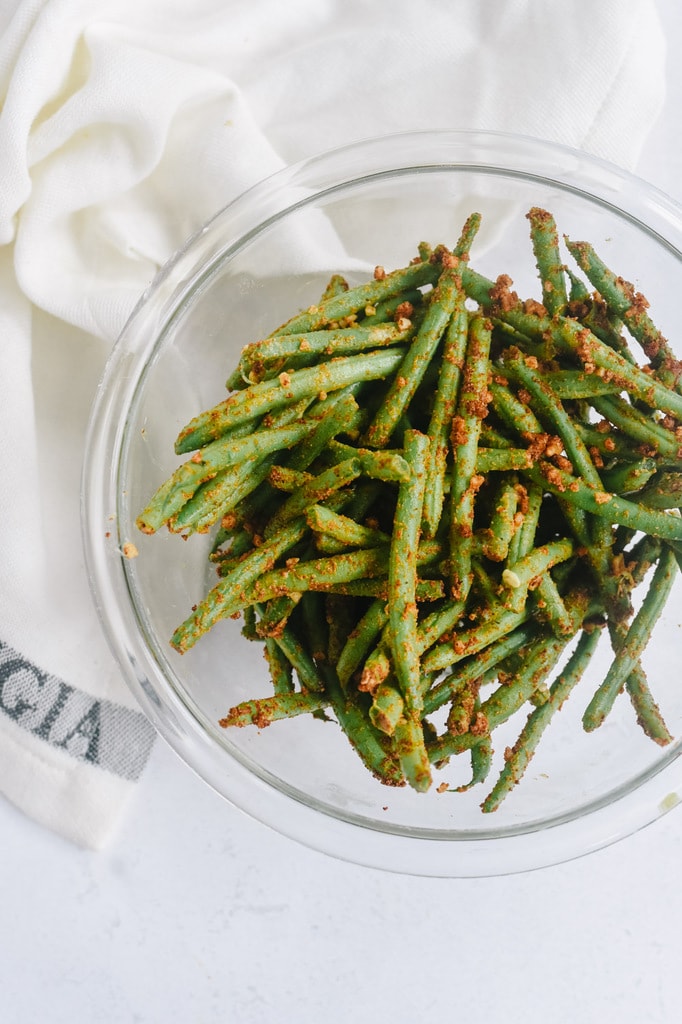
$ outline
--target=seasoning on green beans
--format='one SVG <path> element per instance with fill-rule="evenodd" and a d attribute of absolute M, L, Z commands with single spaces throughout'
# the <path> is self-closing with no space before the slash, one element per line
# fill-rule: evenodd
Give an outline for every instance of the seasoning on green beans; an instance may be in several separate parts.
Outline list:
<path fill-rule="evenodd" d="M 596 733 L 617 702 L 630 700 L 632 722 L 661 747 L 673 741 L 642 659 L 682 562 L 682 365 L 649 313 L 645 299 L 585 243 L 562 239 L 552 214 L 534 206 L 527 215 L 538 278 L 537 296 L 519 300 L 504 269 L 491 281 L 472 266 L 481 214 L 471 213 L 453 246 L 419 241 L 414 261 L 388 272 L 378 265 L 371 280 L 354 284 L 335 273 L 319 296 L 262 340 L 247 340 L 234 367 L 224 367 L 229 395 L 189 421 L 174 442 L 182 463 L 154 490 L 136 522 L 141 532 L 152 535 L 164 526 L 183 537 L 212 530 L 209 555 L 219 578 L 169 638 L 178 655 L 230 618 L 243 617 L 242 637 L 262 645 L 271 687 L 227 709 L 221 727 L 262 727 L 299 716 L 336 721 L 364 765 L 380 783 L 440 795 L 485 787 L 492 772 L 498 775 L 480 804 L 484 814 L 497 810 L 521 781 L 541 739 L 567 699 L 582 701 L 583 728 Z M 606 677 L 589 681 L 594 652 L 606 644 L 613 649 Z M 520 720 L 514 745 L 498 745 L 498 727 Z M 463 752 L 471 759 L 467 780 L 447 775 Z M 639 366 L 628 336 L 642 348 L 650 364 Z"/>

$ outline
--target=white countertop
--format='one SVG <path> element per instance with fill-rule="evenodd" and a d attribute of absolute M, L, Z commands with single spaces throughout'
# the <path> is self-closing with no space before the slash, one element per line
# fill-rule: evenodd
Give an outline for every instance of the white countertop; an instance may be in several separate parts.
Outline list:
<path fill-rule="evenodd" d="M 578 861 L 521 876 L 455 881 L 396 876 L 335 861 L 270 832 L 217 797 L 159 741 L 117 837 L 103 853 L 83 852 L 49 833 L 0 800 L 0 1020 L 5 1024 L 233 1023 L 242 1024 L 345 1022 L 379 1024 L 454 1020 L 475 1024 L 544 1024 L 546 1020 L 579 1024 L 670 1024 L 681 1019 L 682 811 L 678 809 L 634 836 Z M 641 175 L 682 201 L 682 142 L 678 131 L 682 100 L 682 13 L 675 0 L 660 0 L 669 45 L 668 100 L 637 169 Z"/>

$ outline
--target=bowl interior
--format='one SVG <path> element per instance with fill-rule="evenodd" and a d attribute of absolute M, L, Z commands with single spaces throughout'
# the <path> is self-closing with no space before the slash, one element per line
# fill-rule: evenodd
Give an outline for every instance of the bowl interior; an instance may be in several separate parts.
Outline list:
<path fill-rule="evenodd" d="M 190 729 L 212 764 L 210 781 L 229 796 L 235 770 L 255 779 L 254 805 L 272 790 L 322 814 L 317 819 L 349 822 L 378 833 L 431 840 L 489 840 L 548 831 L 563 822 L 578 821 L 632 793 L 676 759 L 682 739 L 682 693 L 674 666 L 680 642 L 680 587 L 679 579 L 644 659 L 651 687 L 676 742 L 662 749 L 642 734 L 627 696 L 621 696 L 606 723 L 592 735 L 582 731 L 580 717 L 611 661 L 605 638 L 587 674 L 545 734 L 524 779 L 493 815 L 483 815 L 479 807 L 527 716 L 525 708 L 494 734 L 495 764 L 489 783 L 461 794 L 450 791 L 468 780 L 471 770 L 468 754 L 456 758 L 435 774 L 435 784 L 427 795 L 380 786 L 366 771 L 336 724 L 305 717 L 264 728 L 221 729 L 217 723 L 236 702 L 271 693 L 261 647 L 242 638 L 240 621 L 223 620 L 183 657 L 169 647 L 169 636 L 216 579 L 207 557 L 213 535 L 196 535 L 185 541 L 165 531 L 147 538 L 137 531 L 133 521 L 152 493 L 179 463 L 172 446 L 179 429 L 195 414 L 225 398 L 224 382 L 244 344 L 264 336 L 295 312 L 316 302 L 332 272 L 341 271 L 352 282 L 364 280 L 377 263 L 391 269 L 410 262 L 420 241 L 453 244 L 467 215 L 476 210 L 484 217 L 471 254 L 471 265 L 492 278 L 508 272 L 520 296 L 540 298 L 526 215 L 531 206 L 543 206 L 554 214 L 561 234 L 590 241 L 611 267 L 642 290 L 651 302 L 651 316 L 673 343 L 680 333 L 682 313 L 673 283 L 681 262 L 674 233 L 665 234 L 619 193 L 619 178 L 579 184 L 583 168 L 563 176 L 535 168 L 531 151 L 525 169 L 482 161 L 425 162 L 340 176 L 317 187 L 288 178 L 280 191 L 266 193 L 259 218 L 257 189 L 246 202 L 252 205 L 250 229 L 236 234 L 229 207 L 183 254 L 180 269 L 132 321 L 120 345 L 126 350 L 125 387 L 117 400 L 118 427 L 107 480 L 117 496 L 116 550 L 109 553 L 110 570 L 122 573 L 129 631 L 135 632 L 149 664 L 133 671 L 136 686 L 143 680 L 157 708 L 173 706 L 177 733 Z M 140 552 L 136 559 L 120 559 L 120 545 L 132 539 Z M 256 805 L 245 808 L 264 818 Z M 449 792 L 436 791 L 443 780 Z"/>

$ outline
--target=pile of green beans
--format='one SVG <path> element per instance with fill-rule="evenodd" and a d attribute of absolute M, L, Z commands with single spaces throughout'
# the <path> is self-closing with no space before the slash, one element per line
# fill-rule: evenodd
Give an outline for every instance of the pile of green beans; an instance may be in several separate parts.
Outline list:
<path fill-rule="evenodd" d="M 181 429 L 174 450 L 186 457 L 137 518 L 138 529 L 151 534 L 163 526 L 184 537 L 212 530 L 217 583 L 176 629 L 170 644 L 183 654 L 220 620 L 242 617 L 244 637 L 262 644 L 272 690 L 229 709 L 221 726 L 262 726 L 301 714 L 335 719 L 368 769 L 384 784 L 426 791 L 451 759 L 466 752 L 471 760 L 471 782 L 436 789 L 464 791 L 485 780 L 492 768 L 494 731 L 524 707 L 529 715 L 481 808 L 492 812 L 520 780 L 549 721 L 581 679 L 603 633 L 612 647 L 613 662 L 583 711 L 584 730 L 599 728 L 621 692 L 627 692 L 637 723 L 659 745 L 672 739 L 648 684 L 641 657 L 682 561 L 682 365 L 648 315 L 646 299 L 607 268 L 589 244 L 565 239 L 568 267 L 552 214 L 534 207 L 527 215 L 541 298 L 521 301 L 504 273 L 492 281 L 473 270 L 468 256 L 482 218 L 472 213 L 453 249 L 421 243 L 411 264 L 354 287 L 335 274 L 317 304 L 295 315 L 266 338 L 246 345 L 227 382 L 228 396 Z M 647 591 L 635 615 L 632 593 L 642 583 Z M 639 344 L 648 362 L 638 365 L 631 342 Z"/>

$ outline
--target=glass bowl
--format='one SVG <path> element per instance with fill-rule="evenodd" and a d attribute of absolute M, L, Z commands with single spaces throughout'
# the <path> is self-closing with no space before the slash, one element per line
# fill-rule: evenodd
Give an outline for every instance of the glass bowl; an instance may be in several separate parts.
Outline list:
<path fill-rule="evenodd" d="M 269 692 L 261 647 L 240 637 L 240 622 L 224 620 L 183 657 L 169 646 L 170 635 L 215 578 L 206 557 L 212 537 L 197 534 L 185 542 L 165 531 L 151 537 L 140 535 L 133 522 L 155 488 L 174 469 L 173 440 L 191 416 L 225 398 L 224 382 L 244 344 L 264 336 L 295 311 L 315 303 L 332 271 L 343 271 L 351 281 L 362 281 L 377 263 L 391 269 L 411 261 L 420 240 L 453 242 L 469 212 L 479 211 L 484 219 L 472 253 L 472 266 L 491 278 L 509 272 L 521 296 L 537 295 L 536 274 L 525 215 L 532 205 L 550 209 L 562 233 L 591 241 L 611 266 L 647 294 L 653 318 L 673 343 L 682 331 L 682 308 L 677 293 L 682 237 L 682 210 L 667 197 L 623 171 L 577 151 L 533 139 L 483 132 L 416 132 L 357 143 L 285 169 L 252 188 L 216 216 L 173 257 L 140 300 L 111 355 L 93 407 L 84 471 L 83 496 L 84 545 L 91 586 L 106 635 L 129 685 L 159 733 L 199 776 L 234 804 L 276 830 L 328 854 L 378 868 L 425 875 L 460 877 L 509 873 L 544 866 L 580 855 L 631 833 L 674 806 L 681 797 L 682 692 L 674 665 L 680 642 L 680 581 L 657 627 L 645 661 L 653 690 L 675 740 L 663 749 L 641 734 L 626 696 L 619 699 L 608 721 L 593 734 L 583 733 L 579 719 L 610 659 L 604 650 L 547 731 L 522 782 L 494 814 L 482 814 L 477 789 L 461 794 L 388 789 L 369 776 L 337 726 L 305 717 L 268 727 L 224 730 L 217 723 L 234 703 Z M 506 743 L 513 743 L 527 712 L 521 711 L 496 737 L 497 767 Z M 123 557 L 124 544 L 135 543 L 139 557 Z"/>

